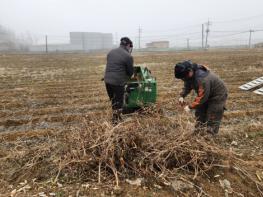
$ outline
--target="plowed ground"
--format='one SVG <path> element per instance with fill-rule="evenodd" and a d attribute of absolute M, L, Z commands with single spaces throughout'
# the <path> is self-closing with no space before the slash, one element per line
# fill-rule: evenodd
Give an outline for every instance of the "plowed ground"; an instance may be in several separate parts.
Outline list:
<path fill-rule="evenodd" d="M 83 119 L 100 123 L 110 120 L 110 105 L 102 79 L 105 65 L 105 54 L 61 54 L 33 55 L 1 54 L 0 59 L 0 136 L 2 140 L 0 144 L 0 161 L 6 154 L 1 151 L 6 151 L 5 143 L 9 141 L 15 141 L 25 136 L 46 136 L 51 132 L 77 126 L 81 123 Z M 238 87 L 243 84 L 259 77 L 263 76 L 263 51 L 257 50 L 241 50 L 239 51 L 180 52 L 162 53 L 146 53 L 134 54 L 135 63 L 149 68 L 157 79 L 158 91 L 157 105 L 168 113 L 179 113 L 179 107 L 175 104 L 182 86 L 182 82 L 174 79 L 173 72 L 173 66 L 176 62 L 188 59 L 201 64 L 206 64 L 224 80 L 229 90 L 229 98 L 227 104 L 227 108 L 218 138 L 223 147 L 231 148 L 244 155 L 250 160 L 263 161 L 263 96 L 247 91 L 241 91 Z M 125 185 L 124 195 L 158 196 L 175 195 L 172 191 L 155 189 L 147 190 Z M 260 194 L 255 190 L 246 188 L 246 185 L 241 180 L 226 173 L 224 177 L 232 181 L 232 187 L 243 192 L 245 196 L 256 196 Z M 214 182 L 215 188 L 206 180 L 200 180 L 207 185 L 206 191 L 212 196 L 221 196 L 225 194 L 218 181 Z M 70 194 L 70 189 L 74 195 L 77 190 L 75 186 L 70 186 L 65 194 Z M 2 187 L 2 193 L 10 192 L 13 188 Z M 37 193 L 38 189 L 33 189 L 31 195 Z M 234 146 L 230 144 L 234 141 L 238 143 Z M 12 165 L 9 169 L 4 170 L 12 170 Z"/>

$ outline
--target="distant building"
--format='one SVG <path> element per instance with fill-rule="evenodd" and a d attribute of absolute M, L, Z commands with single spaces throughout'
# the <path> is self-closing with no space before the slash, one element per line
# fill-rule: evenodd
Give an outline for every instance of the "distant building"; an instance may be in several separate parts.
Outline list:
<path fill-rule="evenodd" d="M 113 48 L 113 35 L 110 33 L 105 33 L 85 32 L 70 32 L 70 43 L 56 44 L 52 44 L 48 42 L 48 44 L 47 48 L 48 52 L 70 51 L 87 51 L 85 52 L 92 51 L 105 50 Z M 29 47 L 29 50 L 33 52 L 45 52 L 46 50 L 46 46 L 47 45 L 44 44 L 40 45 L 33 45 Z"/>
<path fill-rule="evenodd" d="M 6 31 L 2 29 L 1 30 L 1 25 L 0 28 L 0 51 L 7 51 L 15 49 L 15 46 L 14 39 L 13 35 Z"/>
<path fill-rule="evenodd" d="M 263 41 L 262 43 L 258 43 L 253 46 L 256 48 L 263 48 Z"/>
<path fill-rule="evenodd" d="M 77 51 L 82 51 L 82 49 L 79 45 L 65 44 L 48 44 L 47 49 L 48 52 L 61 52 L 66 51 L 70 52 Z M 46 50 L 46 45 L 33 45 L 29 47 L 29 51 L 34 52 L 45 52 Z"/>
<path fill-rule="evenodd" d="M 154 41 L 156 42 L 146 43 L 146 47 L 149 48 L 169 48 L 169 41 Z"/>
<path fill-rule="evenodd" d="M 15 47 L 15 45 L 13 43 L 9 42 L 10 43 L 6 42 L 0 42 L 0 51 L 9 51 L 14 49 Z"/>
<path fill-rule="evenodd" d="M 70 44 L 73 45 L 78 46 L 84 51 L 98 50 L 109 49 L 113 48 L 113 35 L 110 33 L 105 33 L 87 32 L 70 32 Z"/>

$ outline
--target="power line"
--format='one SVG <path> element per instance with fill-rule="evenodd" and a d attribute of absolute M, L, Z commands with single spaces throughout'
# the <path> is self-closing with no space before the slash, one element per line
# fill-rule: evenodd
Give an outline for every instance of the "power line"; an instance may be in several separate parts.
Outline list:
<path fill-rule="evenodd" d="M 222 33 L 233 32 L 233 33 L 237 32 L 237 33 L 241 32 L 245 32 L 247 30 L 236 30 L 222 31 L 214 30 L 210 32 L 218 33 Z M 258 32 L 263 31 L 263 29 L 256 29 L 254 30 L 255 32 L 260 31 Z"/>
<path fill-rule="evenodd" d="M 143 38 L 147 38 L 162 37 L 173 37 L 178 36 L 176 37 L 181 36 L 192 35 L 196 34 L 200 34 L 200 32 L 194 32 L 190 33 L 185 33 L 175 34 L 171 34 L 161 35 L 163 34 L 158 35 L 146 36 L 142 36 Z"/>
<path fill-rule="evenodd" d="M 235 19 L 223 21 L 213 21 L 213 23 L 227 23 L 239 21 L 244 21 L 249 20 L 260 17 L 263 17 L 263 14 L 259 14 L 261 15 L 256 15 L 248 17 L 246 17 Z"/>
<path fill-rule="evenodd" d="M 189 29 L 193 27 L 198 27 L 201 25 L 199 24 L 194 24 L 196 25 L 191 25 L 178 28 L 169 29 L 165 30 L 161 30 L 160 32 L 160 30 L 156 31 L 144 31 L 144 33 L 148 33 L 149 35 L 149 33 L 164 32 L 176 31 L 184 29 L 183 30 Z"/>
<path fill-rule="evenodd" d="M 153 31 L 155 30 L 151 31 L 144 31 L 144 33 L 149 34 L 155 33 L 158 32 L 168 32 L 182 30 L 182 29 L 185 30 L 190 28 L 199 27 L 200 27 L 200 24 L 193 24 L 195 25 L 191 25 L 178 28 L 175 28 L 163 30 Z M 222 21 L 213 21 L 213 23 L 229 23 L 237 21 L 242 21 L 249 20 L 263 16 L 263 14 L 259 14 L 261 15 L 256 15 L 252 16 L 239 18 L 230 20 Z"/>
<path fill-rule="evenodd" d="M 158 31 L 144 31 L 144 33 L 149 34 L 159 32 L 165 32 L 176 31 L 184 29 L 184 30 L 194 27 L 200 27 L 200 24 L 194 24 L 196 25 L 191 25 L 179 28 L 170 29 Z M 244 20 L 248 20 L 262 16 L 263 16 L 263 14 L 259 14 L 261 15 L 249 16 L 251 17 L 246 17 L 235 19 L 223 21 L 216 21 L 214 22 L 213 20 L 213 23 L 225 23 L 239 21 Z"/>
<path fill-rule="evenodd" d="M 224 37 L 228 37 L 241 34 L 249 32 L 250 31 L 245 31 L 241 32 L 230 34 L 218 36 L 214 36 L 213 38 L 219 38 Z"/>
<path fill-rule="evenodd" d="M 214 30 L 211 32 L 218 33 L 227 33 L 234 32 L 232 33 L 239 32 L 243 32 L 241 31 L 218 31 Z"/>
<path fill-rule="evenodd" d="M 185 46 L 186 43 L 188 48 L 190 48 L 190 39 L 191 41 L 191 46 L 196 45 L 199 41 L 199 47 L 202 40 L 202 47 L 208 48 L 209 44 L 208 43 L 208 37 L 210 42 L 214 45 L 215 42 L 222 42 L 226 43 L 226 42 L 230 43 L 235 40 L 230 37 L 237 38 L 232 36 L 238 36 L 236 35 L 246 34 L 247 47 L 252 47 L 252 43 L 256 42 L 257 37 L 260 37 L 260 33 L 254 36 L 255 35 L 251 33 L 263 32 L 263 29 L 261 28 L 250 30 L 249 29 L 244 31 L 239 30 L 219 30 L 221 29 L 213 30 L 210 29 L 211 21 L 202 24 L 202 39 L 200 35 L 200 30 L 197 32 L 186 32 L 188 31 L 173 34 L 145 35 L 142 36 L 142 29 L 139 25 L 138 33 L 135 40 L 138 38 L 138 46 L 139 50 L 142 46 L 140 45 L 143 43 L 155 41 L 160 41 L 161 39 L 165 39 L 176 44 L 180 43 L 180 46 Z M 49 47 L 48 49 L 47 42 L 50 46 L 56 42 L 61 41 L 61 43 L 56 44 L 62 44 L 63 39 L 66 43 L 63 44 L 71 44 L 71 38 L 69 34 L 69 36 L 55 35 L 44 35 L 41 40 L 43 45 L 46 45 L 46 51 L 53 50 Z M 240 39 L 236 39 L 237 42 L 243 42 L 244 36 L 239 36 Z M 75 40 L 82 41 L 82 46 L 84 43 L 84 38 L 74 39 Z M 92 39 L 92 42 L 96 43 L 96 39 Z M 115 40 L 116 38 L 118 36 L 115 36 Z M 206 35 L 203 34 L 206 32 Z M 184 42 L 187 41 L 187 43 Z"/>

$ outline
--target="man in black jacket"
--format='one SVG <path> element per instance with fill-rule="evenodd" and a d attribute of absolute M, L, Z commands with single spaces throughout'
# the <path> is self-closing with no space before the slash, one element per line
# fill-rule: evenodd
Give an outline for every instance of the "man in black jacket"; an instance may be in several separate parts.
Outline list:
<path fill-rule="evenodd" d="M 182 104 L 185 103 L 184 98 L 192 91 L 190 90 L 195 90 L 196 94 L 195 100 L 190 104 L 184 107 L 184 111 L 188 112 L 193 109 L 195 109 L 195 115 L 197 121 L 195 127 L 196 127 L 195 131 L 199 131 L 206 127 L 206 131 L 212 134 L 218 134 L 219 128 L 223 115 L 227 98 L 228 91 L 223 81 L 219 77 L 209 70 L 206 66 L 202 65 L 195 64 L 190 61 L 185 61 L 176 64 L 175 69 L 175 77 L 184 81 L 184 86 L 182 91 L 180 94 L 179 102 Z"/>
<path fill-rule="evenodd" d="M 120 41 L 120 46 L 117 48 L 110 51 L 107 56 L 107 61 L 104 78 L 107 93 L 112 103 L 112 108 L 113 112 L 112 121 L 113 124 L 117 124 L 121 119 L 121 114 L 123 105 L 124 93 L 124 86 L 127 81 L 133 74 L 133 56 L 132 58 L 131 53 L 133 46 L 133 44 L 131 40 L 127 37 L 123 37 Z"/>

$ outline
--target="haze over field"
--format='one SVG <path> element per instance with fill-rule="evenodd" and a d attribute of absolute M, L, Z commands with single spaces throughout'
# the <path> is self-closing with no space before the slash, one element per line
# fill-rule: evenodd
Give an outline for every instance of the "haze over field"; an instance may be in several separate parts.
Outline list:
<path fill-rule="evenodd" d="M 111 1 L 105 0 L 88 1 L 80 0 L 29 0 L 25 1 L 17 0 L 1 0 L 0 5 L 0 24 L 16 32 L 17 35 L 31 34 L 36 42 L 43 42 L 44 35 L 48 35 L 52 38 L 51 42 L 64 42 L 68 41 L 68 33 L 71 31 L 98 32 L 113 33 L 115 43 L 123 35 L 129 35 L 137 44 L 138 38 L 138 31 L 139 25 L 142 29 L 141 40 L 141 44 L 157 40 L 169 40 L 172 45 L 185 45 L 187 37 L 192 45 L 200 45 L 201 39 L 201 24 L 211 20 L 209 40 L 211 45 L 234 44 L 247 44 L 249 36 L 249 30 L 256 30 L 252 36 L 252 43 L 263 42 L 263 15 L 262 10 L 263 4 L 263 0 L 223 0 L 219 1 L 215 0 L 187 0 L 183 1 L 165 0 L 161 1 L 143 0 L 124 1 L 118 0 Z"/>

